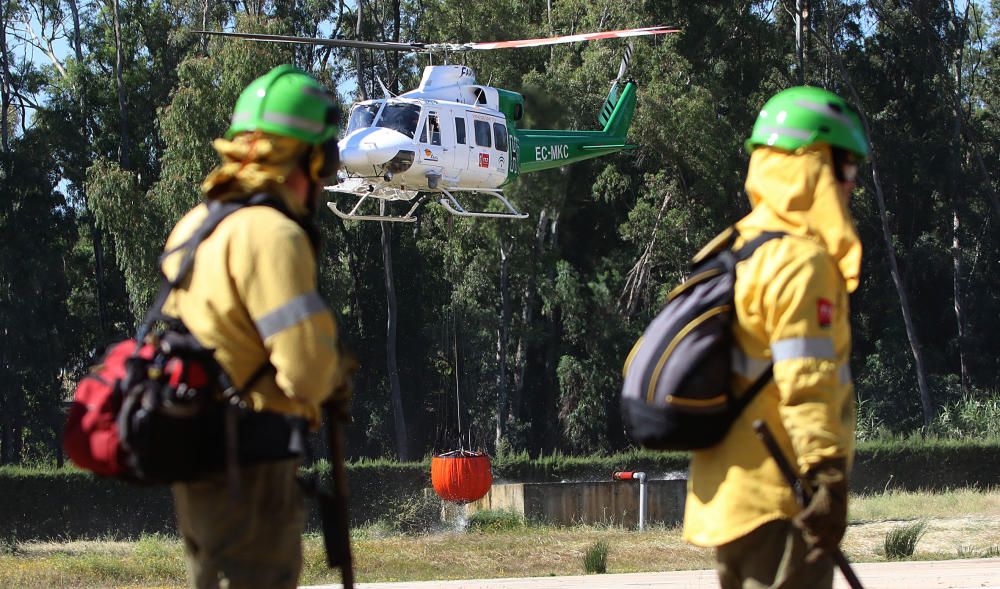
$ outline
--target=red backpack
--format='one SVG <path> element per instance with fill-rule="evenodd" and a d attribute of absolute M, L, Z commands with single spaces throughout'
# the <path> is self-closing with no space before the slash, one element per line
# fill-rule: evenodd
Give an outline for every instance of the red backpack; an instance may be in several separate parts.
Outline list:
<path fill-rule="evenodd" d="M 112 345 L 98 362 L 77 386 L 64 431 L 63 442 L 67 455 L 77 466 L 103 476 L 117 476 L 123 472 L 123 462 L 116 419 L 122 400 L 121 389 L 117 386 L 126 373 L 125 363 L 136 351 L 136 340 L 128 339 Z M 139 353 L 148 359 L 152 354 L 152 346 L 144 346 Z"/>
<path fill-rule="evenodd" d="M 209 203 L 209 216 L 188 241 L 164 256 L 179 252 L 184 254 L 177 276 L 172 281 L 166 278 L 136 337 L 112 344 L 77 386 L 64 429 L 63 444 L 67 455 L 77 466 L 103 476 L 110 476 L 141 483 L 166 483 L 191 480 L 225 466 L 236 451 L 233 440 L 236 416 L 245 406 L 237 389 L 214 359 L 213 351 L 200 345 L 178 319 L 162 316 L 162 306 L 171 291 L 179 286 L 191 271 L 197 247 L 225 217 L 244 206 L 260 204 L 283 209 L 266 195 L 258 195 L 246 201 Z M 271 367 L 265 362 L 242 388 L 246 388 Z M 157 324 L 166 326 L 154 331 Z"/>

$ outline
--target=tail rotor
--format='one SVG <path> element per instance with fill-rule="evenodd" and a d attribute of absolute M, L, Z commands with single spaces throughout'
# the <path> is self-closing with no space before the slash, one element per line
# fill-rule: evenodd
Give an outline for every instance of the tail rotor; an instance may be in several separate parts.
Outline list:
<path fill-rule="evenodd" d="M 630 40 L 626 45 L 618 74 L 616 78 L 616 82 L 620 82 L 623 80 L 631 60 L 634 49 L 634 42 Z"/>

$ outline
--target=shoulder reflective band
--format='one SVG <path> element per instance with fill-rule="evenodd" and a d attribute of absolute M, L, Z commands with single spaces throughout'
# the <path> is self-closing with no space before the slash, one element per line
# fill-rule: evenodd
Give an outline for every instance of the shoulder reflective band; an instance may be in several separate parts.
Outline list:
<path fill-rule="evenodd" d="M 833 360 L 836 358 L 832 340 L 828 337 L 805 337 L 803 338 L 792 338 L 776 341 L 770 346 L 774 363 L 791 359 L 808 358 Z"/>
<path fill-rule="evenodd" d="M 309 316 L 317 313 L 327 311 L 327 305 L 316 291 L 296 297 L 278 308 L 268 313 L 255 321 L 255 324 L 260 336 L 264 340 L 298 323 Z"/>

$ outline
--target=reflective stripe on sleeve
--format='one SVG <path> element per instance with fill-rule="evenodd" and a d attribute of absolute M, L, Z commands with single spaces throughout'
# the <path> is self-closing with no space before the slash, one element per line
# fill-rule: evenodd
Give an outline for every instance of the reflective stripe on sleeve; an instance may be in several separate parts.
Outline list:
<path fill-rule="evenodd" d="M 326 304 L 316 291 L 295 297 L 282 306 L 268 313 L 254 322 L 262 339 L 266 339 L 298 323 L 309 316 L 327 310 Z"/>
<path fill-rule="evenodd" d="M 836 358 L 832 339 L 825 337 L 790 338 L 778 341 L 770 345 L 774 362 L 793 359 L 809 358 L 831 360 Z"/>
<path fill-rule="evenodd" d="M 755 380 L 766 370 L 770 363 L 770 360 L 765 358 L 756 358 L 748 356 L 740 347 L 733 347 L 731 354 L 731 365 L 734 372 L 751 381 Z"/>

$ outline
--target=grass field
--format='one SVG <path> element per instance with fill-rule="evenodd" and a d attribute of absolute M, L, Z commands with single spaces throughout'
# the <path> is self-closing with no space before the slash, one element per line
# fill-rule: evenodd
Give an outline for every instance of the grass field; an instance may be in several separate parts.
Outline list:
<path fill-rule="evenodd" d="M 610 573 L 711 568 L 712 551 L 687 546 L 681 541 L 679 529 L 656 527 L 643 533 L 617 527 L 597 526 L 561 527 L 528 525 L 504 518 L 473 531 L 457 529 L 417 534 L 396 533 L 390 524 L 353 530 L 357 579 L 363 582 L 583 574 L 583 556 L 598 540 L 608 545 L 607 568 Z M 851 525 L 842 547 L 852 561 L 863 562 L 886 560 L 882 546 L 887 533 L 896 527 L 918 520 L 927 521 L 926 533 L 917 544 L 913 559 L 938 559 L 1000 556 L 1000 491 L 961 490 L 944 493 L 916 493 L 896 492 L 851 498 Z M 135 541 L 106 540 L 20 543 L 8 540 L 0 544 L 0 588 L 98 587 L 175 588 L 184 587 L 184 564 L 180 542 L 174 537 L 148 536 Z M 311 535 L 305 538 L 305 565 L 302 584 L 337 582 L 337 576 L 326 569 L 321 538 Z"/>

